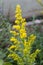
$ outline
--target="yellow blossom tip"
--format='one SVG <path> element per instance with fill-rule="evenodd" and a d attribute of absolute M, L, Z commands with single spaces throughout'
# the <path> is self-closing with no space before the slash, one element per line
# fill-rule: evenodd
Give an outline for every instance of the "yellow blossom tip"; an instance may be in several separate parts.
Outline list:
<path fill-rule="evenodd" d="M 16 8 L 20 8 L 20 7 L 19 3 L 16 7 Z"/>

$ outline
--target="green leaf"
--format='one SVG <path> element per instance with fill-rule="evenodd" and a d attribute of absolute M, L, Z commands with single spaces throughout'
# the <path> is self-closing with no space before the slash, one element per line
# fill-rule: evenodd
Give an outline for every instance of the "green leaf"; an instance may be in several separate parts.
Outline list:
<path fill-rule="evenodd" d="M 4 60 L 0 59 L 0 65 L 3 65 L 3 61 Z"/>
<path fill-rule="evenodd" d="M 2 65 L 13 65 L 9 62 L 4 62 L 4 64 Z"/>

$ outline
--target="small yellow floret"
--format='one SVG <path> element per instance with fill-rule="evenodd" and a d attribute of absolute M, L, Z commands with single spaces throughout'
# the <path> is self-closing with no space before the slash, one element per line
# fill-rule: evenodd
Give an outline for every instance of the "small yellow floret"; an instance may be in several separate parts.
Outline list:
<path fill-rule="evenodd" d="M 20 30 L 20 26 L 18 25 L 13 25 L 13 27 L 11 28 L 18 30 Z"/>
<path fill-rule="evenodd" d="M 15 31 L 10 31 L 10 33 L 11 33 L 15 36 L 19 35 L 19 33 Z"/>
<path fill-rule="evenodd" d="M 26 38 L 27 37 L 26 30 L 24 29 L 20 29 L 20 38 Z"/>
<path fill-rule="evenodd" d="M 25 33 L 27 31 L 24 29 L 20 29 L 20 33 Z"/>
<path fill-rule="evenodd" d="M 26 38 L 27 36 L 27 34 L 26 33 L 22 33 L 21 35 L 20 33 L 20 38 Z"/>
<path fill-rule="evenodd" d="M 11 36 L 10 41 L 17 43 L 17 39 L 13 37 L 12 38 Z"/>
<path fill-rule="evenodd" d="M 16 20 L 15 21 L 16 24 L 20 24 L 20 21 Z"/>
<path fill-rule="evenodd" d="M 17 46 L 13 45 L 9 47 L 9 50 L 16 48 L 16 47 Z"/>

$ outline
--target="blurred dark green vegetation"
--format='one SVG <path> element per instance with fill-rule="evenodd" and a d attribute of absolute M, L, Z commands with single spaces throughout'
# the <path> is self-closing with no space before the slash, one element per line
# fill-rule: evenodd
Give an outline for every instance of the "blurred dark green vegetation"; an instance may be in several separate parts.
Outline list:
<path fill-rule="evenodd" d="M 8 53 L 7 49 L 10 44 L 9 37 L 10 39 L 10 32 L 9 32 L 11 28 L 11 24 L 9 23 L 9 19 L 3 16 L 1 12 L 0 14 L 0 65 L 3 65 L 3 64 L 5 61 L 7 57 L 7 53 Z M 7 64 L 5 63 L 4 65 L 9 65 L 11 64 Z"/>

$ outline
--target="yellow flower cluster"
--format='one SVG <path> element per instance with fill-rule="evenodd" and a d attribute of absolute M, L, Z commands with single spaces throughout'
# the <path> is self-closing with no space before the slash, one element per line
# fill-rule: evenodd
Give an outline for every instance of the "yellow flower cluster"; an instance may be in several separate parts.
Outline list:
<path fill-rule="evenodd" d="M 20 5 L 17 5 L 16 9 L 16 13 L 15 11 L 16 15 L 15 16 L 17 20 L 21 20 L 22 19 L 21 12 L 22 12 L 21 9 Z"/>
<path fill-rule="evenodd" d="M 11 46 L 10 46 L 8 50 L 11 50 L 17 48 L 15 47 L 17 46 L 13 45 Z"/>
<path fill-rule="evenodd" d="M 24 38 L 27 37 L 26 30 L 24 29 L 20 29 L 20 38 Z"/>
<path fill-rule="evenodd" d="M 11 33 L 15 36 L 19 35 L 20 34 L 15 31 L 10 31 L 10 33 Z"/>
<path fill-rule="evenodd" d="M 16 17 L 15 23 L 18 25 L 13 25 L 12 28 L 15 29 L 16 29 L 17 32 L 18 30 L 20 37 L 21 38 L 26 38 L 27 36 L 25 28 L 26 22 L 25 18 L 22 18 L 21 11 L 22 13 L 20 6 L 21 5 L 17 5 L 15 15 L 16 13 L 15 17 Z M 14 35 L 16 35 L 16 32 L 14 31 Z"/>
<path fill-rule="evenodd" d="M 13 54 L 9 54 L 8 57 L 11 57 L 14 61 L 17 60 L 18 61 L 18 65 L 24 65 L 24 63 L 21 57 L 16 54 L 17 53 L 11 53 Z"/>
<path fill-rule="evenodd" d="M 20 26 L 18 25 L 13 25 L 13 27 L 11 28 L 18 30 L 20 30 Z"/>
<path fill-rule="evenodd" d="M 24 48 L 23 53 L 25 53 L 25 56 L 28 52 L 28 50 L 30 55 L 30 53 L 31 47 L 33 43 L 36 38 L 36 36 L 32 34 L 31 34 L 28 39 L 28 41 L 24 40 Z"/>
<path fill-rule="evenodd" d="M 16 38 L 12 37 L 11 36 L 10 41 L 11 41 L 15 43 L 19 42 L 18 41 Z"/>
<path fill-rule="evenodd" d="M 28 40 L 29 46 L 32 45 L 32 41 L 33 43 L 36 38 L 36 36 L 32 34 L 31 34 L 29 38 L 28 36 Z"/>
<path fill-rule="evenodd" d="M 35 53 L 30 54 L 31 48 L 33 43 L 36 38 L 37 37 L 33 34 L 31 34 L 28 38 L 27 33 L 25 28 L 26 22 L 26 21 L 23 17 L 22 19 L 21 11 L 22 13 L 20 6 L 21 5 L 17 5 L 16 10 L 15 14 L 16 13 L 15 17 L 16 17 L 15 23 L 18 25 L 14 25 L 11 27 L 15 30 L 14 31 L 10 31 L 10 33 L 14 34 L 13 35 L 10 39 L 10 41 L 14 43 L 15 44 L 13 44 L 7 49 L 10 50 L 11 53 L 7 56 L 13 58 L 15 60 L 17 60 L 18 64 L 19 65 L 24 65 L 24 63 L 27 63 L 27 65 L 32 65 L 32 62 L 36 61 L 35 60 L 36 55 L 41 51 L 38 49 L 34 52 Z M 18 52 L 17 53 L 17 51 L 18 51 Z M 19 57 L 19 55 L 20 55 L 20 56 Z M 24 58 L 25 58 L 25 59 L 24 60 Z"/>
<path fill-rule="evenodd" d="M 26 46 L 30 47 L 36 38 L 36 36 L 32 34 L 28 37 L 28 41 L 24 40 L 24 45 L 26 48 Z"/>
<path fill-rule="evenodd" d="M 34 62 L 37 55 L 40 51 L 38 48 L 34 53 L 30 54 L 30 56 L 31 60 L 28 62 L 33 63 L 33 60 Z"/>

